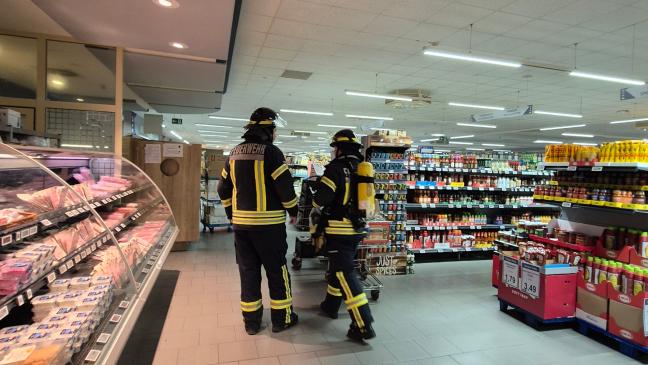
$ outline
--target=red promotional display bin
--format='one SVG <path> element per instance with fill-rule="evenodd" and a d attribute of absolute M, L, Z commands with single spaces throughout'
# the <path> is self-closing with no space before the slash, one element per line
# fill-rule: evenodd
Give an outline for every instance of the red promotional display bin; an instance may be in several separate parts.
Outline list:
<path fill-rule="evenodd" d="M 642 292 L 636 295 L 623 293 L 613 287 L 612 284 L 608 283 L 609 313 L 608 331 L 612 334 L 639 345 L 643 347 L 648 347 L 648 330 L 644 327 L 646 312 L 645 312 L 648 305 L 648 292 Z"/>
<path fill-rule="evenodd" d="M 498 295 L 500 302 L 514 307 L 535 317 L 542 323 L 556 323 L 573 321 L 575 317 L 576 303 L 577 268 L 572 266 L 551 264 L 540 266 L 520 260 L 516 257 L 504 255 L 499 258 L 502 264 L 500 270 L 501 274 Z M 538 287 L 528 291 L 529 283 L 523 278 L 525 269 L 528 272 L 536 271 Z M 517 264 L 519 269 L 517 279 L 511 277 L 512 267 Z"/>
<path fill-rule="evenodd" d="M 492 279 L 491 277 L 493 287 L 498 288 L 500 284 L 500 254 L 497 252 L 495 252 L 492 257 Z"/>
<path fill-rule="evenodd" d="M 607 330 L 607 325 L 609 316 L 608 309 L 608 282 L 606 281 L 597 284 L 586 281 L 581 272 L 577 276 L 577 300 L 576 317 L 602 330 Z"/>

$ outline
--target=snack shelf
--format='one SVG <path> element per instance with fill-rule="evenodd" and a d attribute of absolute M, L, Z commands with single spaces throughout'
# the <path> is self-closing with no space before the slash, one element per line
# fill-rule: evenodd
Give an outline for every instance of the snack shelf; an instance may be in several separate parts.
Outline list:
<path fill-rule="evenodd" d="M 410 203 L 406 203 L 406 209 L 414 211 L 414 210 L 423 211 L 429 210 L 450 209 L 507 209 L 534 210 L 534 209 L 543 210 L 558 210 L 556 206 L 549 204 L 538 204 L 534 203 L 529 205 L 505 204 L 482 204 L 476 203 L 472 204 L 460 203 L 453 204 L 447 203 L 426 204 Z"/>
<path fill-rule="evenodd" d="M 468 247 L 461 247 L 457 248 L 437 248 L 415 249 L 411 249 L 412 252 L 416 254 L 423 254 L 444 253 L 470 252 L 488 252 L 497 250 L 493 247 L 482 248 Z"/>
<path fill-rule="evenodd" d="M 602 162 L 586 163 L 552 162 L 541 163 L 539 167 L 545 170 L 554 170 L 558 171 L 562 170 L 571 171 L 587 171 L 600 172 L 604 171 L 611 172 L 625 172 L 648 171 L 648 163 L 628 162 Z"/>
<path fill-rule="evenodd" d="M 402 159 L 395 159 L 375 158 L 371 158 L 371 162 L 374 163 L 388 163 L 403 164 L 407 161 L 406 160 Z"/>
<path fill-rule="evenodd" d="M 389 190 L 376 190 L 376 194 L 404 194 L 408 191 L 405 189 L 399 189 L 391 190 L 387 189 Z"/>
<path fill-rule="evenodd" d="M 591 252 L 595 249 L 592 247 L 581 245 L 572 244 L 560 241 L 542 237 L 535 235 L 528 235 L 530 240 L 538 242 L 575 251 L 580 252 Z"/>
<path fill-rule="evenodd" d="M 533 193 L 534 188 L 495 188 L 491 187 L 487 188 L 483 187 L 466 187 L 444 186 L 435 186 L 431 185 L 429 186 L 421 185 L 416 186 L 409 186 L 408 189 L 411 190 L 438 190 L 457 191 L 466 192 L 464 191 L 487 192 L 510 192 L 529 193 Z"/>
<path fill-rule="evenodd" d="M 519 247 L 518 245 L 513 243 L 497 239 L 495 239 L 494 242 L 501 245 L 512 247 L 516 249 L 520 248 Z"/>
<path fill-rule="evenodd" d="M 545 205 L 552 205 L 556 207 L 569 208 L 585 208 L 600 211 L 608 212 L 613 211 L 618 213 L 633 214 L 648 214 L 648 204 L 628 204 L 609 202 L 574 199 L 570 199 L 562 197 L 556 197 L 542 196 L 542 199 L 538 196 L 534 196 L 534 201 L 537 201 Z M 636 209 L 637 206 L 641 206 L 642 209 Z M 561 200 L 553 200 L 556 198 Z"/>
<path fill-rule="evenodd" d="M 394 173 L 407 174 L 408 172 L 408 170 L 395 169 L 386 169 L 374 168 L 374 172 L 379 173 Z"/>
<path fill-rule="evenodd" d="M 483 225 L 458 225 L 436 226 L 410 225 L 406 225 L 405 228 L 406 231 L 417 231 L 426 230 L 430 231 L 445 230 L 497 230 L 510 229 L 515 227 L 515 225 L 509 224 L 498 225 L 496 224 L 487 224 Z"/>
<path fill-rule="evenodd" d="M 459 173 L 482 174 L 508 176 L 515 175 L 532 177 L 537 176 L 551 176 L 552 172 L 537 170 L 518 171 L 516 170 L 494 170 L 486 168 L 456 168 L 448 167 L 426 166 L 408 166 L 409 171 L 417 171 L 440 172 Z"/>

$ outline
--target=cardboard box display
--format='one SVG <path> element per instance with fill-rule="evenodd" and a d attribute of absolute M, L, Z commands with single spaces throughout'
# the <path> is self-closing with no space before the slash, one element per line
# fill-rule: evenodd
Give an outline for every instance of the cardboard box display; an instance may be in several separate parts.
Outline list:
<path fill-rule="evenodd" d="M 20 112 L 7 108 L 0 108 L 0 125 L 4 126 L 8 126 L 16 128 L 22 128 L 22 123 L 21 116 Z"/>
<path fill-rule="evenodd" d="M 648 293 L 644 292 L 637 295 L 628 295 L 620 292 L 613 287 L 608 282 L 609 310 L 608 332 L 634 343 L 643 346 L 648 346 L 648 337 L 646 331 L 646 322 L 648 313 L 644 313 L 648 306 Z"/>
<path fill-rule="evenodd" d="M 576 317 L 604 330 L 607 330 L 608 316 L 608 300 L 606 297 L 602 297 L 579 286 L 577 289 Z"/>

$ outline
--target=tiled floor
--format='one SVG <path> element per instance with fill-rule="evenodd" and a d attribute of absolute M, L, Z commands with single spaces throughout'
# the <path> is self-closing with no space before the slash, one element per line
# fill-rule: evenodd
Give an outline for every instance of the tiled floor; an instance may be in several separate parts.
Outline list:
<path fill-rule="evenodd" d="M 348 314 L 344 313 L 335 321 L 318 316 L 315 309 L 325 292 L 322 267 L 316 262 L 307 262 L 301 271 L 292 273 L 293 289 L 296 311 L 300 316 L 300 325 L 283 333 L 274 334 L 267 329 L 255 336 L 248 336 L 244 331 L 239 310 L 239 278 L 234 256 L 232 234 L 210 233 L 189 252 L 171 253 L 164 268 L 181 271 L 154 361 L 155 365 L 172 364 L 306 365 L 403 364 L 469 365 L 474 364 L 523 364 L 527 365 L 550 364 L 622 365 L 636 362 L 570 329 L 540 332 L 499 311 L 494 289 L 490 285 L 490 261 L 429 263 L 415 265 L 415 275 L 387 277 L 383 279 L 385 287 L 378 302 L 372 305 L 378 337 L 366 346 L 344 340 L 349 322 Z M 264 303 L 267 308 L 269 296 L 264 288 Z M 269 325 L 269 312 L 263 318 Z"/>

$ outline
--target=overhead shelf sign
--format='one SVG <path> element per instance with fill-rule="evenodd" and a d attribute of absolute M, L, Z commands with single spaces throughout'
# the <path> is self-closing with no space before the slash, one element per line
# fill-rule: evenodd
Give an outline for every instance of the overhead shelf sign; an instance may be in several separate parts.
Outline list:
<path fill-rule="evenodd" d="M 472 121 L 477 122 L 481 122 L 499 119 L 511 118 L 515 118 L 534 113 L 533 112 L 533 105 L 527 105 L 514 108 L 510 108 L 500 111 L 496 111 L 487 113 L 477 114 L 473 114 L 471 117 Z"/>
<path fill-rule="evenodd" d="M 640 86 L 636 86 L 624 88 L 620 90 L 620 100 L 627 100 L 636 99 L 648 96 L 648 85 L 642 85 Z"/>

